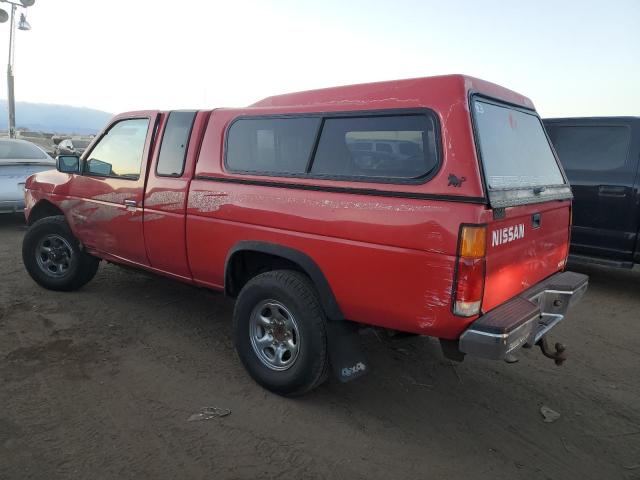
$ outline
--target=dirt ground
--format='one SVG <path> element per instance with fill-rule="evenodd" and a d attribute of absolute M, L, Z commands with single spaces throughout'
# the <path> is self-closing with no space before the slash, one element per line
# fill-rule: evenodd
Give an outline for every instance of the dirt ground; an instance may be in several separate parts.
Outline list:
<path fill-rule="evenodd" d="M 230 336 L 231 301 L 215 293 L 103 264 L 96 278 L 78 293 L 55 293 L 38 288 L 25 273 L 19 256 L 24 227 L 19 218 L 0 217 L 0 479 L 256 478 L 435 479 L 640 479 L 640 272 L 578 267 L 592 277 L 587 297 L 553 333 L 568 346 L 569 360 L 560 369 L 536 350 L 524 351 L 515 365 L 468 358 L 456 366 L 442 357 L 437 341 L 427 339 L 383 340 L 370 333 L 362 338 L 373 369 L 366 377 L 346 385 L 333 379 L 304 398 L 286 399 L 266 392 L 249 379 L 233 351 Z M 207 406 L 231 409 L 230 416 L 203 421 L 186 421 L 194 413 Z M 554 423 L 545 423 L 539 409 L 545 405 L 562 415 Z"/>

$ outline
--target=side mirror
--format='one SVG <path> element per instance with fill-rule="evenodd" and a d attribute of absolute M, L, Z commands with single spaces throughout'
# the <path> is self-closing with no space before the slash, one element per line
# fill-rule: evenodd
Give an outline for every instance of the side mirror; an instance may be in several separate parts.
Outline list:
<path fill-rule="evenodd" d="M 80 167 L 80 158 L 76 155 L 59 155 L 56 159 L 56 169 L 63 173 L 79 173 Z"/>

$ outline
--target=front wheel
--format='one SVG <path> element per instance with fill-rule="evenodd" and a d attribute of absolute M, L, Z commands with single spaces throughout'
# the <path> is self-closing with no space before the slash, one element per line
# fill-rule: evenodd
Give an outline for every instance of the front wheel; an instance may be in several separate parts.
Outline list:
<path fill-rule="evenodd" d="M 282 395 L 295 395 L 304 393 L 316 387 L 324 381 L 328 366 L 327 342 L 325 317 L 316 292 L 308 277 L 298 272 L 289 270 L 277 270 L 260 274 L 250 280 L 240 292 L 234 309 L 233 330 L 235 347 L 243 364 L 254 380 L 267 389 Z"/>
<path fill-rule="evenodd" d="M 23 240 L 22 249 L 23 262 L 28 273 L 39 285 L 50 290 L 69 291 L 78 289 L 90 281 L 96 274 L 99 264 L 98 259 L 82 251 L 78 241 L 67 224 L 64 216 L 45 217 L 37 221 L 29 228 Z"/>

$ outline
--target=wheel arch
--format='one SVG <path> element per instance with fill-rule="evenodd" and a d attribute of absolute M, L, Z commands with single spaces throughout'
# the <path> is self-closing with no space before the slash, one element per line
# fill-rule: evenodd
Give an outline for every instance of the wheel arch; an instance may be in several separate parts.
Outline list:
<path fill-rule="evenodd" d="M 289 268 L 300 271 L 309 277 L 317 290 L 321 304 L 329 320 L 342 320 L 344 317 L 334 295 L 329 283 L 321 269 L 313 259 L 305 253 L 292 248 L 277 244 L 259 241 L 240 241 L 229 250 L 225 264 L 224 290 L 226 295 L 235 297 L 247 281 L 257 274 L 267 271 L 282 268 Z M 252 263 L 247 267 L 247 261 Z"/>
<path fill-rule="evenodd" d="M 28 216 L 27 221 L 28 226 L 43 218 L 54 216 L 64 215 L 64 213 L 61 209 L 51 202 L 45 199 L 41 199 L 31 209 Z"/>

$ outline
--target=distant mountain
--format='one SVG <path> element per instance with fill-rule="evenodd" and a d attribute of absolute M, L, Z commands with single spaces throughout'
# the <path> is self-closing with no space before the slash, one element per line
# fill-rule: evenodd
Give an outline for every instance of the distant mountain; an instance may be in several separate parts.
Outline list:
<path fill-rule="evenodd" d="M 96 133 L 104 127 L 113 114 L 98 110 L 62 105 L 22 102 L 16 102 L 16 129 L 25 128 L 30 130 L 54 133 L 79 134 L 84 135 Z M 6 100 L 0 100 L 0 130 L 8 130 L 8 112 Z"/>

